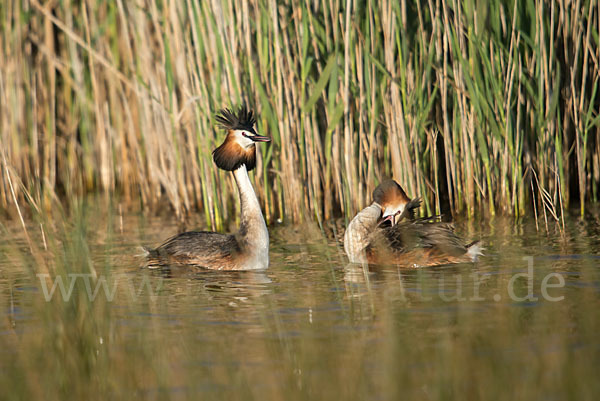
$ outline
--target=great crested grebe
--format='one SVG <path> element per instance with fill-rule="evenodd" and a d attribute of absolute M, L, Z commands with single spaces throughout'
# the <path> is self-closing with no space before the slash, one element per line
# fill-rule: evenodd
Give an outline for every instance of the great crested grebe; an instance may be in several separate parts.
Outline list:
<path fill-rule="evenodd" d="M 213 159 L 216 165 L 223 170 L 232 171 L 238 188 L 241 207 L 241 224 L 238 232 L 234 234 L 222 234 L 214 232 L 200 231 L 185 232 L 172 237 L 156 249 L 146 250 L 148 267 L 158 267 L 166 264 L 189 265 L 215 270 L 254 270 L 267 269 L 269 262 L 269 235 L 258 200 L 248 176 L 248 171 L 254 169 L 256 158 L 255 142 L 269 142 L 271 138 L 258 135 L 253 127 L 256 121 L 252 111 L 243 106 L 235 113 L 228 109 L 221 110 L 216 117 L 219 126 L 228 131 L 224 143 L 213 151 Z"/>
<path fill-rule="evenodd" d="M 373 203 L 358 213 L 347 227 L 344 237 L 344 249 L 351 263 L 395 264 L 404 267 L 422 267 L 464 262 L 475 262 L 482 249 L 478 241 L 467 245 L 455 234 L 452 224 L 437 221 L 437 217 L 419 218 L 412 218 L 413 210 L 421 205 L 419 199 L 409 199 L 402 187 L 391 178 L 382 182 L 373 192 Z M 383 224 L 389 221 L 389 225 Z"/>

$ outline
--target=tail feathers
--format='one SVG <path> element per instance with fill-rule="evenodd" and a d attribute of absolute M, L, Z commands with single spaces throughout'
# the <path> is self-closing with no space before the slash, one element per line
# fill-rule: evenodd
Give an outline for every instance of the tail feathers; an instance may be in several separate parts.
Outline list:
<path fill-rule="evenodd" d="M 466 246 L 467 248 L 467 254 L 473 262 L 477 262 L 479 256 L 483 256 L 483 252 L 482 251 L 486 249 L 484 248 L 483 247 L 483 242 L 479 240 L 471 243 Z"/>
<path fill-rule="evenodd" d="M 142 260 L 141 267 L 146 267 L 152 269 L 156 268 L 157 266 L 155 262 L 159 255 L 158 251 L 156 249 L 152 249 L 144 246 L 140 246 L 139 249 L 140 253 L 134 255 Z"/>
<path fill-rule="evenodd" d="M 136 249 L 138 249 L 139 253 L 134 256 L 138 257 L 142 257 L 146 258 L 150 256 L 153 250 L 152 249 L 145 246 L 140 246 Z"/>

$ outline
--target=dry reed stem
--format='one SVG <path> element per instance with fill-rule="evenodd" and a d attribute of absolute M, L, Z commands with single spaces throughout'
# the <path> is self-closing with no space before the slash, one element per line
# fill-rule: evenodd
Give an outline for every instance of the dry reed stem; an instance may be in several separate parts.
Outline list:
<path fill-rule="evenodd" d="M 23 191 L 11 195 L 7 167 L 46 208 L 56 193 L 69 202 L 98 189 L 155 210 L 165 203 L 181 221 L 192 210 L 204 210 L 208 226 L 219 227 L 230 217 L 238 198 L 230 178 L 213 167 L 210 152 L 222 139 L 223 134 L 213 128 L 213 114 L 220 108 L 246 102 L 259 113 L 258 130 L 274 138 L 270 146 L 261 149 L 261 163 L 253 179 L 268 219 L 327 219 L 341 215 L 350 216 L 369 202 L 371 192 L 383 177 L 391 174 L 414 196 L 423 196 L 425 208 L 447 213 L 526 213 L 531 200 L 542 199 L 545 213 L 549 206 L 565 208 L 581 199 L 581 214 L 587 201 L 596 200 L 600 171 L 597 153 L 600 143 L 598 79 L 600 52 L 598 33 L 600 11 L 597 3 L 530 0 L 529 4 L 493 2 L 483 10 L 476 1 L 354 2 L 350 0 L 322 3 L 263 0 L 248 2 L 146 2 L 144 8 L 125 2 L 42 3 L 36 0 L 21 3 L 11 0 L 2 9 L 0 61 L 0 146 L 6 159 L 0 183 L 0 205 L 4 210 L 19 202 Z M 527 170 L 536 171 L 537 196 Z"/>

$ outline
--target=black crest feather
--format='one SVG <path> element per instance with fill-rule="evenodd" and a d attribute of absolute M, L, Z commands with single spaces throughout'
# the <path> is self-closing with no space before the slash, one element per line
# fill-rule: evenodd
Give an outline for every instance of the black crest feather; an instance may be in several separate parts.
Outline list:
<path fill-rule="evenodd" d="M 236 130 L 240 129 L 244 130 L 253 131 L 253 127 L 256 122 L 253 111 L 248 109 L 245 104 L 238 109 L 237 113 L 230 109 L 226 108 L 219 111 L 216 116 L 216 121 L 221 128 L 228 130 Z"/>

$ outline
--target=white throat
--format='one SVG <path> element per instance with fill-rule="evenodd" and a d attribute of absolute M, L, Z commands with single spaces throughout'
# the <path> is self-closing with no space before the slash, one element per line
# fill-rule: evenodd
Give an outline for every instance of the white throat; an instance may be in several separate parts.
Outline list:
<path fill-rule="evenodd" d="M 249 254 L 248 264 L 247 269 L 267 269 L 269 262 L 269 236 L 259 203 L 249 178 L 246 166 L 243 164 L 238 169 L 233 171 L 233 174 L 238 187 L 241 206 L 241 222 L 238 237 L 239 243 L 243 250 Z"/>

